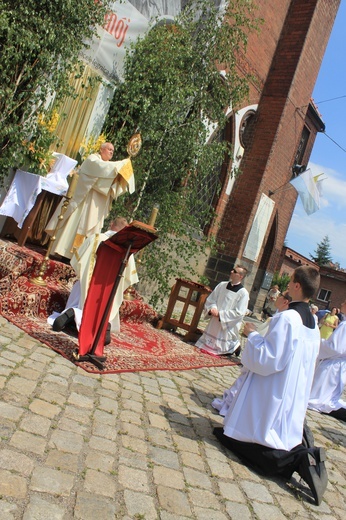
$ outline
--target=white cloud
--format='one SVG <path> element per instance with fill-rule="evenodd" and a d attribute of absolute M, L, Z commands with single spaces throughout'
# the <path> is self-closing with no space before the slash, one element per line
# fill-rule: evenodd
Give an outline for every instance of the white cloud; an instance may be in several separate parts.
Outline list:
<path fill-rule="evenodd" d="M 346 179 L 344 175 L 334 169 L 312 163 L 308 164 L 314 176 L 324 172 L 326 178 L 322 184 L 322 191 L 321 206 L 324 207 L 328 206 L 334 208 L 341 209 L 346 207 Z"/>

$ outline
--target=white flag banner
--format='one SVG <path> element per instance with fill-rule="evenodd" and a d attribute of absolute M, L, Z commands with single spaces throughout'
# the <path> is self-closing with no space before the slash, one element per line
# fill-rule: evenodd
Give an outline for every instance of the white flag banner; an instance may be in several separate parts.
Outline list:
<path fill-rule="evenodd" d="M 310 169 L 308 169 L 290 181 L 290 184 L 292 184 L 298 192 L 302 202 L 304 209 L 308 215 L 310 215 L 320 209 L 320 195 L 319 190 L 317 186 L 317 178 L 320 176 L 313 177 Z"/>

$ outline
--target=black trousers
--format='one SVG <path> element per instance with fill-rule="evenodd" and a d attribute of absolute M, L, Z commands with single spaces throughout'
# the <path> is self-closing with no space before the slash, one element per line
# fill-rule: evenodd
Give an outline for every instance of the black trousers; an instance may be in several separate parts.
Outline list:
<path fill-rule="evenodd" d="M 289 451 L 271 448 L 258 444 L 239 441 L 226 436 L 220 432 L 214 432 L 223 445 L 239 456 L 245 462 L 259 470 L 264 475 L 270 476 L 279 475 L 289 479 L 295 471 L 297 471 L 303 458 L 313 447 L 313 435 L 306 422 L 304 427 L 302 443 L 298 445 Z"/>

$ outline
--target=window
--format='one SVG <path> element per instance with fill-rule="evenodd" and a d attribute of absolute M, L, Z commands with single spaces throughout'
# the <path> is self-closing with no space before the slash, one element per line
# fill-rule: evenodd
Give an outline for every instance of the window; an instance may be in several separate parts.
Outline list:
<path fill-rule="evenodd" d="M 326 289 L 322 289 L 322 287 L 319 291 L 317 298 L 320 300 L 327 302 L 330 300 L 331 296 L 331 291 L 330 291 Z"/>

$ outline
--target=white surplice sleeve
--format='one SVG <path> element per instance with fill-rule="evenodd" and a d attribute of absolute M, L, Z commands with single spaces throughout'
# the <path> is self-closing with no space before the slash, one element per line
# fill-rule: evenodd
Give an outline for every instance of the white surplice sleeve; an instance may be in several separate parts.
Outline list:
<path fill-rule="evenodd" d="M 285 311 L 273 317 L 269 325 L 269 330 L 265 337 L 256 332 L 250 333 L 242 355 L 242 363 L 244 367 L 257 374 L 265 376 L 282 371 L 290 360 L 292 355 L 292 351 L 297 343 L 297 333 L 302 323 L 300 316 L 296 311 Z M 292 315 L 289 320 L 287 312 Z"/>

